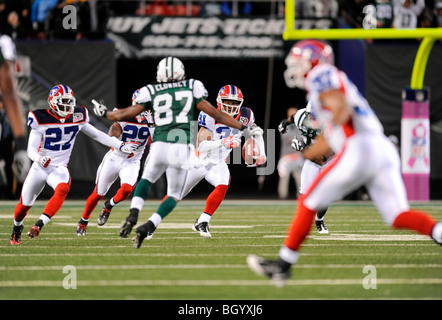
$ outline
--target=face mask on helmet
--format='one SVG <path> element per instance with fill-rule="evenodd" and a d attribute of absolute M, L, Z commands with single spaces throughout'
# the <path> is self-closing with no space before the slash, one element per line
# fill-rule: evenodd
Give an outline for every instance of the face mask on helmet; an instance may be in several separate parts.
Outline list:
<path fill-rule="evenodd" d="M 296 88 L 305 89 L 305 79 L 308 73 L 312 68 L 321 63 L 325 63 L 334 64 L 334 56 L 332 47 L 328 44 L 319 40 L 302 40 L 297 43 L 291 48 L 290 52 L 286 58 L 285 61 L 287 68 L 284 73 L 284 77 L 286 84 L 289 88 Z"/>
<path fill-rule="evenodd" d="M 60 117 L 63 118 L 73 113 L 76 104 L 76 100 L 74 96 L 71 88 L 65 85 L 57 85 L 51 89 L 48 100 L 50 108 Z"/>
<path fill-rule="evenodd" d="M 237 115 L 244 100 L 241 90 L 237 87 L 232 85 L 228 85 L 221 88 L 219 92 L 217 97 L 217 101 L 218 109 L 228 114 L 233 117 Z"/>
<path fill-rule="evenodd" d="M 168 57 L 161 60 L 157 67 L 157 82 L 166 82 L 179 81 L 185 79 L 185 71 L 183 63 L 177 58 L 173 57 Z"/>

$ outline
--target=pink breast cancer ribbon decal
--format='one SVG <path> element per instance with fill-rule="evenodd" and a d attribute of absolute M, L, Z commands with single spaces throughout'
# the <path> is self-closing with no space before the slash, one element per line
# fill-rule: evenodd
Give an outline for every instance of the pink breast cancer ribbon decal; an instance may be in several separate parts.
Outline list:
<path fill-rule="evenodd" d="M 411 155 L 408 164 L 411 168 L 414 166 L 417 159 L 423 159 L 427 167 L 429 164 L 427 155 L 425 150 L 427 142 L 427 130 L 423 124 L 419 122 L 419 124 L 415 126 L 412 130 L 412 142 Z"/>

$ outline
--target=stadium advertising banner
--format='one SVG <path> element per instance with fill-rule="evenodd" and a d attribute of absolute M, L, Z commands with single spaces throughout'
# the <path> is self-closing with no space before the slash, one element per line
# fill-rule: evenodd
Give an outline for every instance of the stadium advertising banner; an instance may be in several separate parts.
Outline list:
<path fill-rule="evenodd" d="M 171 56 L 202 58 L 260 58 L 277 57 L 281 58 L 285 56 L 284 43 L 282 36 L 285 26 L 285 22 L 283 18 L 272 19 L 255 17 L 251 18 L 193 17 L 171 17 L 153 16 L 147 17 L 129 16 L 111 18 L 108 23 L 109 36 L 116 44 L 117 53 L 118 57 L 143 59 L 144 58 Z M 297 28 L 304 29 L 327 29 L 333 27 L 334 21 L 329 19 L 304 19 L 297 22 Z"/>

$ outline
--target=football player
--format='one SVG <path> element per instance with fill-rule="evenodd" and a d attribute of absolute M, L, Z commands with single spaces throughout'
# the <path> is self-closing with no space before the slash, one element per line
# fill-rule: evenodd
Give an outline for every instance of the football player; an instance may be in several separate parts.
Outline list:
<path fill-rule="evenodd" d="M 287 132 L 287 127 L 290 125 L 295 125 L 301 134 L 294 137 L 291 144 L 293 149 L 297 151 L 301 151 L 310 146 L 315 141 L 314 139 L 322 132 L 316 128 L 313 128 L 312 124 L 314 120 L 311 111 L 311 105 L 309 102 L 306 107 L 307 108 L 300 109 L 293 115 L 287 119 L 282 120 L 277 129 L 282 133 Z M 328 162 L 333 154 L 332 150 L 328 149 L 326 153 L 312 160 L 306 159 L 304 162 L 301 173 L 301 181 L 299 189 L 299 192 L 301 196 L 307 192 L 307 189 L 315 178 Z M 324 219 L 327 209 L 326 208 L 316 213 L 315 218 L 315 223 L 318 233 L 323 234 L 328 234 L 328 229 L 325 223 Z"/>
<path fill-rule="evenodd" d="M 100 200 L 104 197 L 118 177 L 120 178 L 120 186 L 115 195 L 104 203 L 103 208 L 98 218 L 98 225 L 103 226 L 107 221 L 113 207 L 130 196 L 137 181 L 138 175 L 140 168 L 140 162 L 145 149 L 151 142 L 154 129 L 154 124 L 152 116 L 150 112 L 144 111 L 132 119 L 122 121 L 114 122 L 109 130 L 109 136 L 113 136 L 119 138 L 125 142 L 130 141 L 141 145 L 133 154 L 128 155 L 118 150 L 113 148 L 106 153 L 97 171 L 95 188 L 87 200 L 83 214 L 77 226 L 76 235 L 81 236 L 86 235 L 87 225 L 92 212 Z M 138 88 L 132 95 L 132 105 L 140 91 Z"/>
<path fill-rule="evenodd" d="M 126 108 L 107 112 L 107 108 L 103 105 L 94 107 L 94 112 L 98 115 L 104 116 L 113 121 L 118 121 L 131 118 L 139 114 L 147 108 L 151 109 L 155 123 L 155 132 L 149 154 L 140 180 L 137 185 L 131 202 L 129 214 L 119 231 L 120 237 L 128 237 L 133 227 L 137 223 L 139 214 L 152 184 L 156 182 L 162 174 L 166 173 L 167 185 L 167 196 L 158 209 L 147 222 L 136 229 L 136 235 L 132 240 L 135 248 L 139 248 L 145 239 L 151 239 L 158 225 L 175 207 L 178 201 L 182 199 L 182 195 L 188 170 L 196 164 L 195 150 L 191 142 L 191 129 L 193 117 L 193 112 L 195 107 L 213 117 L 216 121 L 241 130 L 248 129 L 251 135 L 255 133 L 249 127 L 216 108 L 206 100 L 208 94 L 202 82 L 191 78 L 187 80 L 183 63 L 177 57 L 168 57 L 161 60 L 158 65 L 156 83 L 147 85 L 140 89 L 140 94 L 135 100 L 136 104 Z"/>
<path fill-rule="evenodd" d="M 212 117 L 205 112 L 201 111 L 198 118 L 198 123 L 200 127 L 197 139 L 197 153 L 205 165 L 189 170 L 183 193 L 184 198 L 203 178 L 215 187 L 206 200 L 205 208 L 192 227 L 194 231 L 199 232 L 201 236 L 210 238 L 209 223 L 212 216 L 224 199 L 230 184 L 231 178 L 229 169 L 226 160 L 233 148 L 240 147 L 242 131 L 227 126 L 218 122 Z M 244 98 L 240 89 L 233 85 L 225 85 L 218 91 L 217 102 L 218 109 L 243 123 L 248 127 L 256 127 L 254 114 L 252 110 L 243 106 Z M 258 129 L 255 134 L 254 138 L 258 145 L 261 154 L 255 158 L 255 163 L 247 166 L 254 167 L 262 165 L 266 162 L 266 156 L 264 147 L 263 132 Z"/>
<path fill-rule="evenodd" d="M 268 260 L 251 254 L 247 258 L 248 266 L 258 274 L 270 277 L 276 286 L 283 286 L 290 277 L 291 266 L 298 262 L 300 248 L 310 231 L 316 212 L 328 207 L 333 202 L 341 199 L 348 193 L 362 186 L 366 188 L 386 224 L 396 229 L 408 229 L 431 237 L 437 244 L 442 245 L 442 222 L 438 222 L 428 213 L 411 209 L 407 200 L 406 191 L 401 175 L 399 154 L 395 146 L 383 133 L 383 127 L 366 100 L 346 75 L 329 62 L 333 51 L 331 46 L 321 40 L 301 40 L 294 45 L 289 54 L 291 61 L 291 77 L 297 86 L 308 91 L 307 99 L 312 105 L 312 112 L 324 131 L 312 146 L 298 153 L 300 166 L 304 159 L 313 159 L 330 148 L 335 152 L 334 157 L 324 170 L 317 176 L 305 194 L 299 199 L 295 215 L 279 253 L 279 260 Z"/>
<path fill-rule="evenodd" d="M 23 222 L 28 212 L 47 183 L 54 190 L 54 194 L 49 200 L 40 217 L 27 233 L 30 238 L 38 236 L 41 230 L 60 209 L 70 189 L 71 177 L 67 166 L 77 135 L 81 131 L 95 140 L 103 144 L 120 150 L 125 153 L 130 154 L 139 147 L 135 144 L 122 142 L 115 137 L 110 137 L 89 124 L 89 115 L 87 109 L 83 107 L 76 107 L 76 101 L 72 89 L 66 85 L 60 84 L 50 90 L 48 101 L 50 109 L 40 109 L 28 112 L 28 125 L 31 129 L 28 141 L 27 154 L 33 162 L 24 182 L 20 199 L 15 209 L 14 224 L 10 241 L 10 245 L 19 245 L 21 241 L 21 234 L 24 227 Z"/>

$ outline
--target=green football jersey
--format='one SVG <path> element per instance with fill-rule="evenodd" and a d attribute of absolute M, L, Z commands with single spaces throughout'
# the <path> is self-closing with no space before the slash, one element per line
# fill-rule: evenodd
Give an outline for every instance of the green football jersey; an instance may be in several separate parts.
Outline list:
<path fill-rule="evenodd" d="M 144 105 L 146 109 L 150 109 L 155 123 L 155 130 L 153 138 L 153 142 L 158 141 L 173 143 L 183 143 L 188 144 L 192 141 L 191 137 L 193 118 L 193 113 L 196 105 L 202 100 L 207 98 L 208 93 L 201 81 L 193 79 L 188 79 L 180 81 L 167 83 L 149 84 L 142 88 L 134 101 L 135 103 Z"/>

